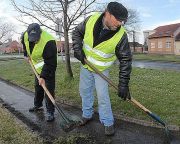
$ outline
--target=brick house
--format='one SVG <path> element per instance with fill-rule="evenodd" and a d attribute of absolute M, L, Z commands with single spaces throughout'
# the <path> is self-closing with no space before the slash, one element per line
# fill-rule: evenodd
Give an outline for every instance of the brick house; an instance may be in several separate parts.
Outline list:
<path fill-rule="evenodd" d="M 176 48 L 175 53 L 176 55 L 180 55 L 180 32 L 176 37 L 175 42 L 175 46 Z"/>
<path fill-rule="evenodd" d="M 150 35 L 149 34 L 148 41 L 148 53 L 166 54 L 171 54 L 180 55 L 179 39 L 180 31 L 180 23 L 175 24 L 167 25 L 156 27 L 158 28 L 154 29 L 154 33 Z"/>
<path fill-rule="evenodd" d="M 0 46 L 0 53 L 3 54 L 8 54 L 18 52 L 22 52 L 23 50 L 21 43 L 20 45 L 16 40 L 14 41 L 10 41 L 1 45 Z"/>
<path fill-rule="evenodd" d="M 16 52 L 23 52 L 23 49 L 21 44 L 16 41 L 10 41 L 6 43 L 0 45 L 0 54 L 8 54 Z M 57 41 L 56 46 L 57 44 L 58 53 L 62 52 L 61 51 L 61 49 L 63 53 L 65 52 L 64 43 L 64 41 Z M 69 47 L 70 53 L 72 50 L 72 42 L 71 44 L 70 42 Z"/>

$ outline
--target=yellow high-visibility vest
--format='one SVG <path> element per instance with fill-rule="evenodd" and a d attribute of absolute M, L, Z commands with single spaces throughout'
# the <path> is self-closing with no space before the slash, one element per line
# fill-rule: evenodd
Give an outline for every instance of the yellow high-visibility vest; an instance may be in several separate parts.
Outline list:
<path fill-rule="evenodd" d="M 44 65 L 43 53 L 46 43 L 51 40 L 55 40 L 53 36 L 46 32 L 47 31 L 42 30 L 42 32 L 39 40 L 35 45 L 31 54 L 30 53 L 29 43 L 28 38 L 28 33 L 26 32 L 24 36 L 24 41 L 26 48 L 26 50 L 31 59 L 34 66 L 38 74 L 40 74 L 42 70 L 43 65 Z"/>
<path fill-rule="evenodd" d="M 87 60 L 91 62 L 98 70 L 103 71 L 110 67 L 114 62 L 116 59 L 115 50 L 117 45 L 125 32 L 125 30 L 123 26 L 121 26 L 120 30 L 111 38 L 107 40 L 102 42 L 96 46 L 94 48 L 93 45 L 94 40 L 93 33 L 94 27 L 96 22 L 100 16 L 100 15 L 98 12 L 90 17 L 86 24 L 85 31 L 85 33 L 83 41 L 83 50 L 86 56 Z M 93 71 L 89 66 L 85 65 L 82 65 L 86 68 L 91 71 Z"/>

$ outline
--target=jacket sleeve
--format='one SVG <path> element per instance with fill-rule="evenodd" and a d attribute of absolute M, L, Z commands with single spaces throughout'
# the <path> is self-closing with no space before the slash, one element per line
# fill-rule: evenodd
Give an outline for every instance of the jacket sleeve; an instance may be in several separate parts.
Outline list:
<path fill-rule="evenodd" d="M 24 32 L 21 37 L 21 42 L 23 49 L 24 57 L 28 57 L 27 50 L 26 52 L 26 47 L 24 41 Z"/>
<path fill-rule="evenodd" d="M 83 50 L 82 49 L 83 45 L 83 41 L 84 37 L 86 24 L 89 18 L 88 16 L 87 18 L 76 27 L 72 34 L 73 49 L 75 51 Z"/>
<path fill-rule="evenodd" d="M 120 63 L 119 68 L 120 72 L 119 70 L 119 85 L 122 86 L 128 86 L 130 78 L 130 74 L 132 69 L 132 55 L 128 41 L 128 38 L 126 33 L 125 33 L 120 41 L 117 46 L 115 52 L 118 59 Z"/>
<path fill-rule="evenodd" d="M 44 49 L 43 53 L 44 65 L 42 69 L 42 71 L 40 75 L 40 77 L 45 79 L 49 79 L 55 75 L 55 73 L 57 65 L 57 49 L 55 40 L 52 40 L 48 42 L 47 43 Z"/>

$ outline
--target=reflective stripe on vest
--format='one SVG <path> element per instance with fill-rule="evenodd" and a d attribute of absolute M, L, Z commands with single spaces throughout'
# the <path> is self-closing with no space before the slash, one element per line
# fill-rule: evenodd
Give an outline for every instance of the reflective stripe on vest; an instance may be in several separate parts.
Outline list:
<path fill-rule="evenodd" d="M 111 66 L 114 62 L 115 61 L 105 62 L 104 62 L 96 60 L 93 58 L 89 56 L 87 58 L 88 61 L 94 64 L 104 67 Z"/>
<path fill-rule="evenodd" d="M 42 70 L 44 64 L 43 55 L 42 57 L 44 49 L 46 44 L 47 44 L 47 42 L 51 40 L 55 40 L 50 34 L 43 30 L 42 31 L 39 41 L 34 45 L 34 47 L 32 53 L 30 53 L 29 43 L 28 38 L 28 36 L 27 31 L 24 36 L 24 41 L 26 48 L 26 50 L 28 54 L 29 57 L 30 55 L 33 64 L 38 74 L 40 74 Z"/>
<path fill-rule="evenodd" d="M 122 25 L 118 32 L 117 32 L 112 37 L 107 40 L 102 42 L 94 47 L 93 48 L 94 38 L 93 33 L 95 24 L 100 16 L 100 14 L 98 13 L 96 13 L 89 18 L 86 24 L 85 35 L 84 34 L 83 45 L 83 50 L 86 56 L 86 57 L 98 70 L 103 71 L 110 67 L 114 62 L 116 59 L 115 50 L 117 45 L 121 39 L 125 31 L 124 27 Z M 91 71 L 93 71 L 89 66 L 85 65 L 82 65 L 86 68 Z"/>
<path fill-rule="evenodd" d="M 41 67 L 43 67 L 44 63 L 44 61 L 43 61 L 41 62 L 40 62 L 34 65 L 35 69 L 37 69 Z"/>
<path fill-rule="evenodd" d="M 88 51 L 90 52 L 91 51 L 104 58 L 109 58 L 113 56 L 115 55 L 113 54 L 107 54 L 103 52 L 96 49 L 91 48 L 89 45 L 85 44 L 84 43 L 84 48 Z"/>

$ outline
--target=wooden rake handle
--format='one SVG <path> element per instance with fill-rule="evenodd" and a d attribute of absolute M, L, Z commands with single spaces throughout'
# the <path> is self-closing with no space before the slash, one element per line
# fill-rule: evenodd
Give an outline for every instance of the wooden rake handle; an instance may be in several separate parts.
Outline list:
<path fill-rule="evenodd" d="M 115 84 L 107 77 L 95 67 L 94 66 L 94 65 L 90 63 L 87 59 L 84 59 L 85 63 L 91 68 L 105 80 L 113 87 L 117 90 L 118 90 L 118 86 Z M 128 99 L 128 100 L 141 109 L 147 113 L 153 113 L 145 107 L 140 103 L 132 97 L 130 98 L 132 99 Z"/>
<path fill-rule="evenodd" d="M 70 121 L 67 117 L 66 115 L 60 107 L 56 104 L 55 100 L 45 85 L 46 84 L 43 84 L 41 85 L 45 92 L 48 96 L 51 101 L 56 108 L 59 113 L 62 117 L 67 123 L 70 123 Z M 38 80 L 40 79 L 40 78 L 37 72 L 34 67 L 34 66 L 30 57 L 29 56 L 28 62 L 29 60 L 29 64 L 30 64 L 32 69 Z"/>
<path fill-rule="evenodd" d="M 167 130 L 168 132 L 168 130 L 164 121 L 162 121 L 160 117 L 157 115 L 153 113 L 139 102 L 132 97 L 130 97 L 132 98 L 127 100 L 129 101 L 136 106 L 142 110 L 151 117 L 158 122 L 164 126 Z M 117 90 L 118 90 L 118 86 L 116 85 L 107 77 L 95 67 L 94 66 L 94 65 L 90 63 L 87 59 L 84 59 L 85 63 L 91 68 L 105 80 L 112 86 Z"/>
<path fill-rule="evenodd" d="M 42 86 L 45 92 L 48 96 L 53 104 L 55 105 L 55 101 L 53 97 L 45 85 L 45 84 L 40 85 Z M 30 58 L 28 59 L 30 66 L 31 64 L 31 67 L 38 80 L 40 80 L 40 77 L 35 69 L 33 63 L 32 65 L 32 60 Z"/>

